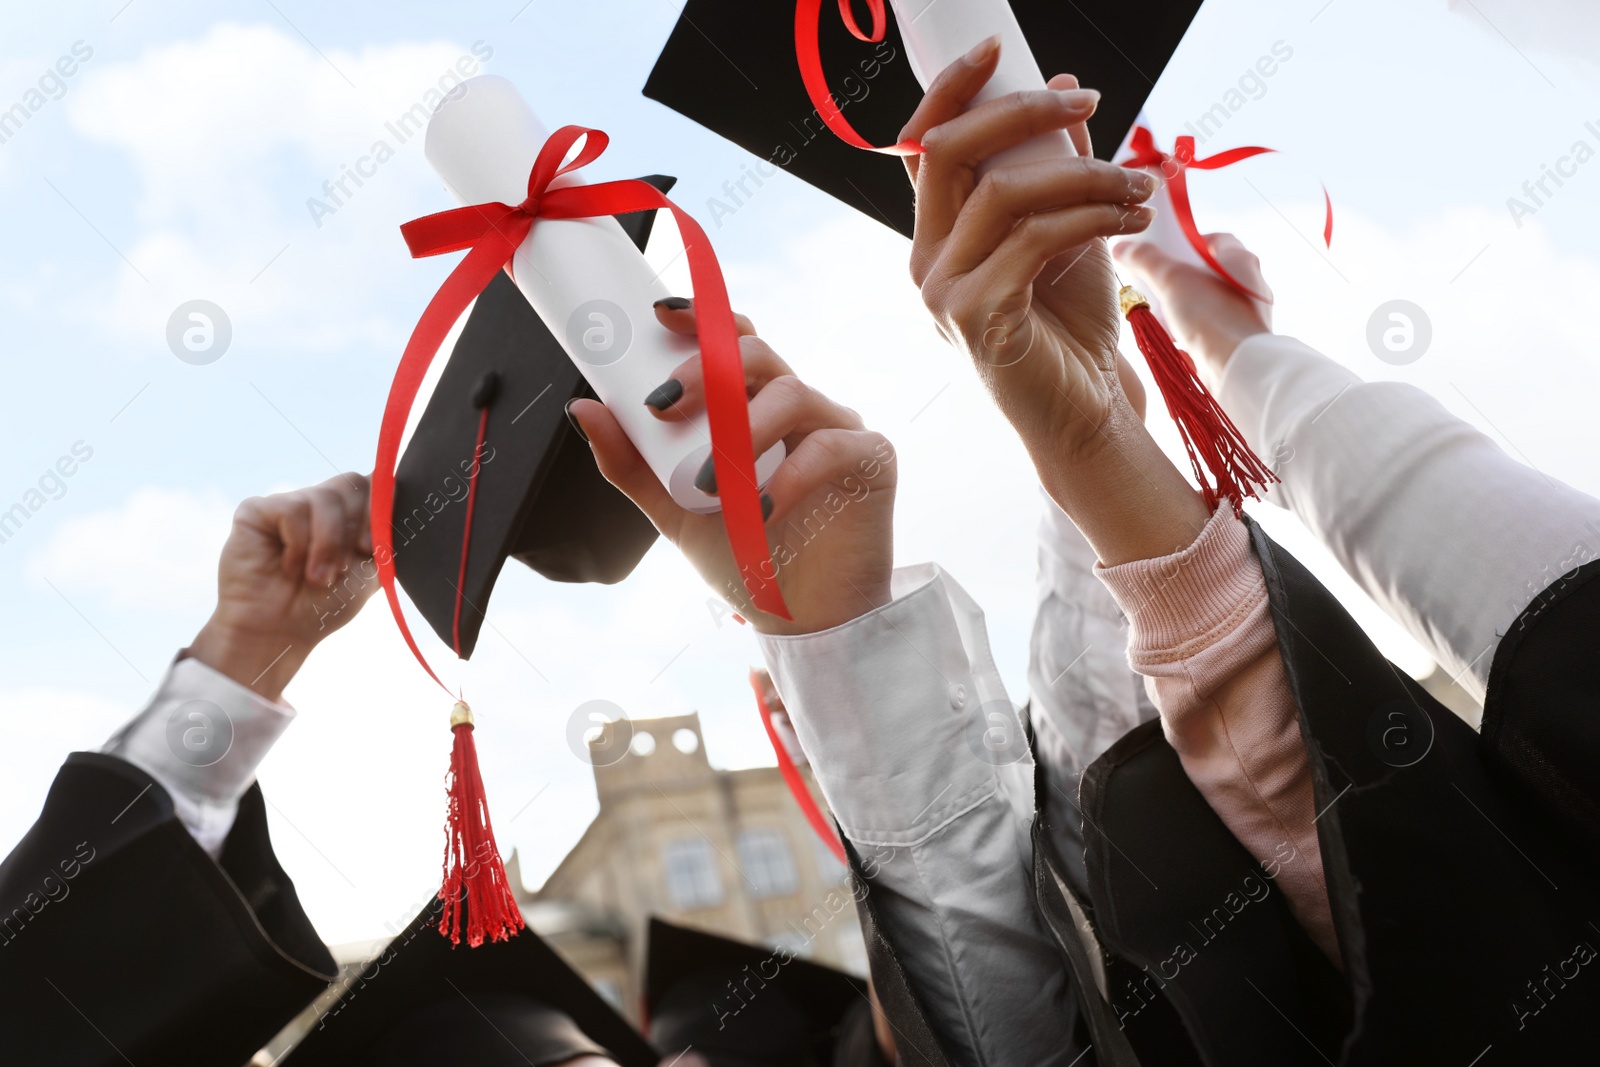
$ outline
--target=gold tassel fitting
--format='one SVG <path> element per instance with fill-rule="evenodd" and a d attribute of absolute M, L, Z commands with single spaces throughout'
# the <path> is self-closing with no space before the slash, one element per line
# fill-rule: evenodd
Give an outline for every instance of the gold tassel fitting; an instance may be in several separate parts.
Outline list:
<path fill-rule="evenodd" d="M 1140 307 L 1150 307 L 1148 300 L 1137 290 L 1130 285 L 1123 285 L 1119 291 L 1119 303 L 1122 315 L 1126 317 L 1134 310 Z"/>
<path fill-rule="evenodd" d="M 452 728 L 462 725 L 473 726 L 474 722 L 473 714 L 469 706 L 464 701 L 457 701 L 453 706 L 450 718 L 450 724 Z"/>

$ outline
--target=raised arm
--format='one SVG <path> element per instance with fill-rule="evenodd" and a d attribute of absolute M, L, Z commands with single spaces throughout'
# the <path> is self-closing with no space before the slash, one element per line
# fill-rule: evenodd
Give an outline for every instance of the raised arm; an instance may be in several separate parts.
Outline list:
<path fill-rule="evenodd" d="M 218 564 L 218 602 L 211 617 L 173 665 L 148 706 L 108 741 L 101 751 L 134 764 L 165 787 L 183 824 L 214 859 L 218 856 L 236 817 L 239 799 L 254 782 L 258 765 L 296 714 L 281 698 L 285 687 L 318 643 L 350 621 L 377 586 L 371 563 L 367 518 L 368 478 L 350 472 L 303 490 L 249 499 L 239 506 Z"/>
<path fill-rule="evenodd" d="M 871 907 L 935 1036 L 953 1064 L 1067 1065 L 1075 1057 L 1072 1002 L 1057 952 L 1033 904 L 1028 836 L 1030 770 L 1016 717 L 988 650 L 981 612 L 952 579 L 933 565 L 893 568 L 891 523 L 898 459 L 888 441 L 863 427 L 857 415 L 804 385 L 769 347 L 750 335 L 743 340 L 754 442 L 758 451 L 784 439 L 789 455 L 768 484 L 768 534 L 792 623 L 751 612 L 728 554 L 720 516 L 695 516 L 676 508 L 601 404 L 579 400 L 570 409 L 591 441 L 602 472 L 629 496 L 757 629 L 769 667 L 826 798 L 856 856 Z M 678 398 L 661 411 L 662 418 L 681 418 L 704 402 L 698 365 L 693 359 L 673 374 Z M 692 334 L 693 309 L 657 310 L 666 326 Z M 799 534 L 798 522 L 818 515 L 820 532 Z"/>
<path fill-rule="evenodd" d="M 1047 92 L 1018 94 L 962 111 L 993 70 L 994 53 L 979 49 L 944 72 L 931 88 L 907 134 L 921 139 L 927 154 L 908 163 L 917 187 L 917 226 L 911 270 L 944 334 L 967 354 L 1034 460 L 1041 483 L 1098 555 L 1100 573 L 1129 619 L 1131 664 L 1148 679 L 1164 730 L 1190 779 L 1239 841 L 1262 863 L 1271 862 L 1281 841 L 1311 855 L 1283 884 L 1299 919 L 1330 957 L 1338 960 L 1314 832 L 1309 769 L 1266 605 L 1264 581 L 1244 528 L 1225 501 L 1215 515 L 1155 444 L 1119 381 L 1117 343 L 1120 326 L 1106 236 L 1143 230 L 1152 216 L 1144 206 L 1154 182 L 1093 158 L 1083 123 L 1092 104 L 1067 76 L 1053 79 Z M 982 171 L 986 159 L 1047 129 L 1070 128 L 1079 156 Z"/>
<path fill-rule="evenodd" d="M 1209 518 L 1203 499 L 1161 452 L 1123 390 L 1117 370 L 1120 323 L 1106 236 L 1142 231 L 1154 215 L 1143 203 L 1157 187 L 1154 178 L 1096 160 L 1089 152 L 1085 126 L 1099 95 L 1060 75 L 1043 92 L 1021 93 L 963 111 L 993 71 L 998 52 L 981 46 L 934 81 L 905 133 L 921 138 L 927 153 L 907 160 L 917 193 L 911 273 L 946 339 L 965 352 L 1030 454 L 1042 484 L 1108 565 L 1160 556 L 1191 543 Z M 1081 151 L 1078 157 L 1002 167 L 978 175 L 983 161 L 1046 130 L 1069 128 Z"/>
<path fill-rule="evenodd" d="M 1267 499 L 1292 510 L 1332 552 L 1349 574 L 1481 702 L 1499 639 L 1535 596 L 1600 553 L 1600 501 L 1516 461 L 1420 388 L 1397 382 L 1368 382 L 1295 339 L 1272 334 L 1267 309 L 1237 293 L 1208 272 L 1175 261 L 1150 244 L 1129 245 L 1124 259 L 1157 293 L 1182 338 L 1219 386 L 1218 397 L 1259 455 L 1283 457 L 1275 465 L 1282 480 Z M 1225 234 L 1210 236 L 1216 255 L 1246 284 L 1263 288 L 1259 263 L 1235 238 Z"/>

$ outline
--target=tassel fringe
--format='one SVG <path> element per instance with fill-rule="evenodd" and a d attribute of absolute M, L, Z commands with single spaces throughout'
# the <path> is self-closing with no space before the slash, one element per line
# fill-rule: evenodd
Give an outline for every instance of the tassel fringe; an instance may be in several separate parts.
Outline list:
<path fill-rule="evenodd" d="M 1230 500 L 1238 513 L 1246 496 L 1260 500 L 1259 490 L 1280 480 L 1256 454 L 1198 376 L 1192 357 L 1178 348 L 1167 331 L 1155 317 L 1147 301 L 1132 287 L 1124 287 L 1118 296 L 1137 343 L 1148 364 L 1170 414 L 1178 427 L 1209 510 L 1213 510 L 1222 499 Z"/>
<path fill-rule="evenodd" d="M 471 714 L 464 703 L 458 703 L 452 717 L 454 739 L 447 787 L 448 801 L 443 884 L 439 894 L 443 907 L 438 931 L 457 946 L 464 937 L 470 947 L 478 947 L 485 941 L 509 940 L 525 925 L 494 838 L 477 759 Z"/>

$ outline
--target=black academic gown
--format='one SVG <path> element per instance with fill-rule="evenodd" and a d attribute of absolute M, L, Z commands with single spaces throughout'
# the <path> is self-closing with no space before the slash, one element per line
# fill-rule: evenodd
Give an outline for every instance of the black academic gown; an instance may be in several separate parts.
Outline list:
<path fill-rule="evenodd" d="M 53 784 L 39 819 L 0 867 L 0 898 L 4 943 L 0 948 L 0 1056 L 7 1065 L 192 1064 L 242 1065 L 331 981 L 337 968 L 298 903 L 294 887 L 272 853 L 260 787 L 247 791 L 219 861 L 213 861 L 182 825 L 165 790 L 145 773 L 116 757 L 84 752 L 71 754 Z"/>
<path fill-rule="evenodd" d="M 6 910 L 0 956 L 0 1062 L 10 1067 L 181 1063 L 185 1067 L 240 1067 L 327 987 L 337 971 L 271 849 L 260 786 L 247 791 L 218 861 L 205 854 L 179 820 L 163 787 L 126 761 L 96 753 L 73 753 L 59 773 L 38 822 L 0 867 L 0 903 Z M 454 949 L 439 932 L 437 902 L 418 915 L 321 1016 L 286 1063 L 403 1067 L 452 1063 L 550 1065 L 587 1053 L 607 1055 L 626 1067 L 653 1067 L 659 1054 L 536 934 L 527 930 L 506 942 Z"/>
<path fill-rule="evenodd" d="M 1321 854 L 1344 970 L 1330 964 L 1295 921 L 1271 876 L 1299 858 L 1288 844 L 1264 865 L 1251 858 L 1195 789 L 1155 720 L 1132 730 L 1086 771 L 1081 790 L 1088 885 L 1074 885 L 1040 817 L 1034 826 L 1036 896 L 1077 991 L 1080 1035 L 1098 1064 L 1259 1064 L 1568 1063 L 1600 1051 L 1600 831 L 1600 589 L 1595 563 L 1564 577 L 1525 611 L 1502 642 L 1491 671 L 1482 735 L 1478 734 L 1382 657 L 1337 601 L 1295 560 L 1252 524 L 1281 651 L 1310 759 Z M 885 1009 L 923 1062 L 949 1064 L 890 945 L 883 937 L 868 893 L 863 911 L 874 977 Z M 1095 930 L 1103 957 L 1094 961 L 1078 936 L 1071 902 Z"/>

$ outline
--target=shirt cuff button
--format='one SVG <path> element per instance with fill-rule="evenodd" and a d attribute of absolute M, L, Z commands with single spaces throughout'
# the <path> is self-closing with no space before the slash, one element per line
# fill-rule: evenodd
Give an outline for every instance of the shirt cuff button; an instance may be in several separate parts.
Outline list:
<path fill-rule="evenodd" d="M 964 685 L 957 683 L 952 683 L 949 688 L 949 698 L 952 709 L 957 710 L 963 709 L 966 703 L 966 691 Z"/>

